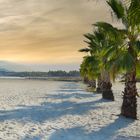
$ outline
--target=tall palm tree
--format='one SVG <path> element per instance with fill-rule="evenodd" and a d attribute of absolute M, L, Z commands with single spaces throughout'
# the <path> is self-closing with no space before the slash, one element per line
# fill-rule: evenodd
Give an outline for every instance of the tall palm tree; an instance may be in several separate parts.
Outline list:
<path fill-rule="evenodd" d="M 96 42 L 97 38 L 93 35 L 95 34 L 93 34 L 87 33 L 89 34 L 85 34 L 84 36 L 86 39 L 86 41 L 85 41 L 88 45 L 88 47 L 84 48 L 79 50 L 79 52 L 84 52 L 88 53 L 89 58 L 89 59 L 87 59 L 88 57 L 84 57 L 83 63 L 86 62 L 87 62 L 88 67 L 87 65 L 86 68 L 89 69 L 88 72 L 85 73 L 90 73 L 88 77 L 88 78 L 95 79 L 97 78 L 98 79 L 97 82 L 97 92 L 101 92 L 102 87 L 101 89 L 102 84 L 101 75 L 99 71 L 99 60 L 98 63 L 96 63 L 97 61 L 96 62 L 91 59 L 90 60 L 91 55 L 93 59 L 94 56 L 94 58 L 98 58 L 97 54 L 99 50 L 98 49 L 97 40 Z M 85 61 L 86 58 L 87 61 Z"/>
<path fill-rule="evenodd" d="M 84 83 L 87 84 L 88 84 L 88 80 L 89 81 L 87 73 L 88 73 L 88 69 L 86 68 L 88 68 L 86 63 L 85 62 L 84 58 L 80 66 L 80 73 L 83 78 Z"/>
<path fill-rule="evenodd" d="M 84 77 L 84 82 L 90 86 L 88 87 L 96 88 L 96 83 L 95 78 L 97 74 L 97 66 L 98 60 L 93 56 L 85 56 L 83 59 L 83 61 L 80 67 L 80 72 L 82 77 Z"/>
<path fill-rule="evenodd" d="M 110 80 L 110 76 L 108 71 L 106 69 L 104 64 L 106 63 L 105 60 L 106 62 L 106 57 L 103 56 L 102 53 L 103 48 L 105 48 L 107 44 L 106 42 L 106 38 L 104 33 L 98 28 L 97 29 L 94 33 L 95 34 L 86 34 L 85 36 L 87 40 L 86 43 L 88 43 L 88 48 L 81 49 L 80 51 L 83 52 L 90 52 L 91 56 L 93 56 L 99 59 L 97 60 L 100 60 L 100 64 L 98 66 L 98 84 L 97 91 L 100 92 L 98 91 L 102 92 L 103 98 L 111 100 L 114 100 L 114 97 L 111 89 L 112 85 Z"/>
<path fill-rule="evenodd" d="M 136 119 L 137 117 L 137 99 L 136 76 L 138 71 L 140 71 L 140 39 L 139 41 L 140 33 L 140 1 L 138 0 L 131 0 L 129 5 L 126 5 L 119 0 L 108 0 L 107 2 L 109 6 L 110 6 L 115 17 L 123 23 L 124 29 L 119 29 L 119 34 L 117 35 L 122 35 L 123 37 L 123 43 L 116 48 L 114 50 L 114 46 L 112 45 L 108 51 L 110 51 L 109 56 L 109 58 L 108 56 L 110 62 L 111 68 L 114 72 L 125 72 L 125 88 L 123 94 L 123 102 L 121 110 L 121 114 L 127 117 L 133 118 Z M 103 24 L 102 25 L 103 28 L 104 24 Z M 114 28 L 115 32 L 116 28 Z M 113 27 L 112 30 L 113 32 Z"/>

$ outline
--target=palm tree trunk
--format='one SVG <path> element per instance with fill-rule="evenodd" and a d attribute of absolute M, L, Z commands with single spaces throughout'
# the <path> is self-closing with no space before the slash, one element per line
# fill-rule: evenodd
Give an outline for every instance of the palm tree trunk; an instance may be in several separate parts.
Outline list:
<path fill-rule="evenodd" d="M 125 84 L 125 88 L 123 94 L 123 103 L 121 109 L 121 113 L 122 115 L 130 118 L 137 119 L 137 95 L 136 80 L 136 71 L 134 70 L 131 72 L 126 74 Z"/>
<path fill-rule="evenodd" d="M 96 81 L 94 80 L 89 80 L 89 84 L 88 82 L 89 86 L 89 87 L 94 88 L 96 88 Z"/>
<path fill-rule="evenodd" d="M 89 80 L 88 77 L 84 77 L 83 82 L 88 85 L 90 86 L 88 87 L 96 88 L 96 81 L 94 80 Z"/>
<path fill-rule="evenodd" d="M 83 82 L 86 84 L 88 84 L 88 80 L 89 81 L 87 77 L 86 76 L 83 78 Z"/>
<path fill-rule="evenodd" d="M 104 70 L 102 74 L 102 80 L 103 78 L 102 87 L 102 96 L 105 100 L 106 99 L 114 101 L 114 97 L 111 87 L 112 89 L 112 84 L 111 84 L 109 72 L 108 72 Z"/>
<path fill-rule="evenodd" d="M 99 75 L 97 81 L 97 87 L 96 92 L 101 93 L 102 91 L 102 80 L 101 75 Z"/>

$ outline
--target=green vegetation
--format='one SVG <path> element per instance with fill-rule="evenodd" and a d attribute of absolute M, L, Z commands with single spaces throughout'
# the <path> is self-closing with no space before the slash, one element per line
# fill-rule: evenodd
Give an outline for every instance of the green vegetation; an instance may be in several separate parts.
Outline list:
<path fill-rule="evenodd" d="M 121 74 L 125 74 L 125 88 L 123 94 L 123 102 L 121 110 L 121 114 L 127 117 L 137 119 L 137 98 L 136 79 L 140 74 L 140 0 L 131 0 L 125 3 L 119 0 L 107 0 L 107 3 L 111 9 L 111 13 L 114 18 L 118 21 L 122 23 L 123 28 L 119 28 L 115 27 L 109 23 L 103 22 L 98 22 L 94 24 L 94 29 L 93 33 L 89 33 L 85 35 L 86 41 L 85 41 L 88 45 L 87 47 L 80 50 L 80 52 L 86 52 L 87 54 L 83 59 L 83 61 L 81 65 L 80 72 L 83 77 L 87 81 L 91 79 L 98 79 L 98 85 L 97 90 L 103 93 L 102 94 L 103 98 L 108 99 L 114 100 L 113 94 L 111 88 L 112 86 L 110 78 L 114 80 L 117 75 Z"/>
<path fill-rule="evenodd" d="M 0 70 L 0 76 L 8 76 L 23 77 L 80 77 L 80 75 L 79 71 L 71 71 L 67 72 L 59 70 L 60 71 L 56 71 L 42 72 L 12 72 L 4 70 Z"/>
<path fill-rule="evenodd" d="M 53 77 L 76 77 L 80 76 L 80 75 L 79 71 L 68 71 L 70 72 L 62 71 L 49 71 L 47 74 L 48 76 Z"/>

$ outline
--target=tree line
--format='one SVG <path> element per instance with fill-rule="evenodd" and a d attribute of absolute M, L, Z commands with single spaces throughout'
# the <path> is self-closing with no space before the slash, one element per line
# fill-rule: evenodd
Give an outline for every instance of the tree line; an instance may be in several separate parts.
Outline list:
<path fill-rule="evenodd" d="M 80 77 L 80 72 L 75 70 L 74 71 L 70 71 L 68 72 L 60 70 L 56 71 L 41 72 L 13 72 L 4 70 L 0 70 L 0 76 L 6 76 L 21 77 Z"/>

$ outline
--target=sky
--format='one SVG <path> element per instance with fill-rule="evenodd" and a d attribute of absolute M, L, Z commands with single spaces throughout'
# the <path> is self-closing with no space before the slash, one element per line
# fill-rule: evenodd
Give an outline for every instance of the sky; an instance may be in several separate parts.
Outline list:
<path fill-rule="evenodd" d="M 90 32 L 93 29 L 92 24 L 98 21 L 102 21 L 113 22 L 111 17 L 109 8 L 103 0 L 42 0 L 0 0 L 0 60 L 6 61 L 10 61 L 16 63 L 28 64 L 36 65 L 41 64 L 42 66 L 46 64 L 48 68 L 50 64 L 51 65 L 57 65 L 59 70 L 63 64 L 63 68 L 64 67 L 69 65 L 74 69 L 78 68 L 82 60 L 83 54 L 78 52 L 78 50 L 86 46 L 83 40 L 84 40 L 83 34 Z"/>

